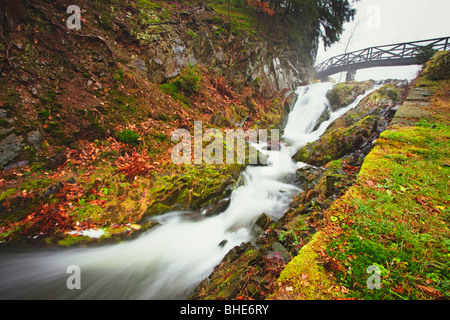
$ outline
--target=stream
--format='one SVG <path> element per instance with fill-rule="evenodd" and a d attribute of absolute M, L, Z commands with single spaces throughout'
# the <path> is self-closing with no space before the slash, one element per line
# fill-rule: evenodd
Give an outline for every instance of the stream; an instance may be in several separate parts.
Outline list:
<path fill-rule="evenodd" d="M 229 207 L 219 215 L 192 220 L 189 212 L 174 211 L 155 218 L 160 224 L 132 240 L 102 246 L 64 249 L 60 248 L 18 248 L 8 245 L 0 245 L 0 299 L 132 299 L 137 300 L 150 299 L 159 300 L 186 299 L 203 279 L 209 276 L 213 269 L 233 247 L 252 240 L 251 228 L 256 219 L 263 213 L 270 215 L 274 220 L 281 218 L 293 197 L 301 191 L 290 183 L 294 178 L 296 170 L 305 164 L 295 162 L 290 158 L 302 146 L 321 137 L 330 123 L 358 104 L 369 91 L 347 107 L 331 113 L 330 119 L 322 123 L 316 131 L 312 130 L 328 104 L 326 94 L 332 87 L 333 83 L 320 83 L 297 88 L 299 97 L 290 115 L 282 137 L 280 150 L 266 151 L 263 144 L 254 146 L 269 157 L 268 167 L 257 167 L 249 166 L 243 173 L 244 183 L 233 191 Z M 66 272 L 69 266 L 79 266 L 81 289 L 68 289 L 67 280 L 72 274 Z"/>

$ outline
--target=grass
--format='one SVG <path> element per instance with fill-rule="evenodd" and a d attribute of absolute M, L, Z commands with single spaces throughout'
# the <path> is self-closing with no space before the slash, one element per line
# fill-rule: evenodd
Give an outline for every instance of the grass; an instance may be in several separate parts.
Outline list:
<path fill-rule="evenodd" d="M 366 159 L 361 171 L 357 185 L 330 211 L 339 211 L 343 208 L 352 208 L 352 213 L 346 215 L 345 219 L 352 222 L 349 231 L 331 241 L 328 246 L 328 254 L 339 262 L 343 267 L 342 271 L 338 272 L 340 281 L 348 288 L 352 288 L 350 295 L 355 298 L 372 299 L 427 299 L 450 295 L 449 266 L 450 232 L 448 228 L 450 217 L 448 206 L 449 200 L 448 179 L 450 172 L 447 162 L 450 154 L 448 142 L 450 135 L 450 126 L 437 122 L 419 121 L 416 126 L 399 128 L 384 132 L 378 141 L 375 149 Z M 381 288 L 377 290 L 368 290 L 366 282 L 368 278 L 367 268 L 372 265 L 378 265 L 383 269 Z"/>
<path fill-rule="evenodd" d="M 259 32 L 257 20 L 258 18 L 255 10 L 244 6 L 237 6 L 235 2 L 231 7 L 230 14 L 230 22 L 231 30 L 234 34 L 243 35 L 251 35 L 257 37 L 262 37 L 261 33 Z M 207 2 L 223 19 L 224 22 L 228 21 L 228 6 L 226 1 L 215 0 L 211 0 Z M 223 33 L 226 34 L 226 30 L 220 29 L 221 31 L 215 35 L 219 35 Z"/>

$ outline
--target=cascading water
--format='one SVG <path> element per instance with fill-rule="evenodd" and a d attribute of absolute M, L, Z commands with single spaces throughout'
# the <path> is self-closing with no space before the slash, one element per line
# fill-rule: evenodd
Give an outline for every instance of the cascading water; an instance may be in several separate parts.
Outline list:
<path fill-rule="evenodd" d="M 207 277 L 229 250 L 235 246 L 252 240 L 251 226 L 261 213 L 266 213 L 278 220 L 287 209 L 294 195 L 300 191 L 289 183 L 302 163 L 295 163 L 291 158 L 298 148 L 320 137 L 332 121 L 356 105 L 364 96 L 359 97 L 353 104 L 330 115 L 330 119 L 322 123 L 316 131 L 312 130 L 328 104 L 326 94 L 332 87 L 332 83 L 320 83 L 298 88 L 299 98 L 288 120 L 279 150 L 266 151 L 263 145 L 254 146 L 269 157 L 268 167 L 248 167 L 244 173 L 245 183 L 233 191 L 229 208 L 218 215 L 193 221 L 188 218 L 189 212 L 172 212 L 156 218 L 161 224 L 135 239 L 118 244 L 97 247 L 66 249 L 15 249 L 9 246 L 0 246 L 0 299 L 185 299 L 203 278 Z M 81 290 L 69 290 L 66 283 L 69 276 L 67 268 L 73 265 L 78 266 L 81 273 Z M 227 240 L 223 246 L 219 245 L 223 240 Z"/>

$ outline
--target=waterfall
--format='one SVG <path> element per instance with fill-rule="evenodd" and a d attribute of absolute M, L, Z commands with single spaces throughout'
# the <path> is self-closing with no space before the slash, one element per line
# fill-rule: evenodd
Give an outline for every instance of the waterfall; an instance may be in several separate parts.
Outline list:
<path fill-rule="evenodd" d="M 279 150 L 264 150 L 263 146 L 257 145 L 255 147 L 268 156 L 269 163 L 268 167 L 248 167 L 243 174 L 246 181 L 232 192 L 230 206 L 222 214 L 193 221 L 188 218 L 189 212 L 175 211 L 156 218 L 160 225 L 144 233 L 135 239 L 116 244 L 82 248 L 26 249 L 0 245 L 0 299 L 185 299 L 199 283 L 211 273 L 213 269 L 232 247 L 252 240 L 251 226 L 263 212 L 278 220 L 288 208 L 291 200 L 300 190 L 289 183 L 298 168 L 305 164 L 295 163 L 290 157 L 302 146 L 319 138 L 330 123 L 356 105 L 364 96 L 360 96 L 351 106 L 330 114 L 330 119 L 322 123 L 317 130 L 313 130 L 318 120 L 328 105 L 326 94 L 332 87 L 333 83 L 319 83 L 298 88 L 299 99 L 289 117 Z M 81 289 L 68 290 L 67 281 L 71 274 L 67 273 L 68 266 L 79 266 Z"/>

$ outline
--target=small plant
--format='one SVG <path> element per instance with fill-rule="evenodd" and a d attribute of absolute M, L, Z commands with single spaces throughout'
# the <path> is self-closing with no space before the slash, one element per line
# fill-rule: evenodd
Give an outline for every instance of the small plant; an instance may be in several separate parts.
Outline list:
<path fill-rule="evenodd" d="M 139 133 L 136 132 L 131 130 L 125 129 L 124 129 L 120 132 L 116 132 L 116 139 L 117 139 L 122 142 L 134 145 L 137 145 L 139 140 Z"/>
<path fill-rule="evenodd" d="M 104 28 L 108 30 L 112 30 L 113 28 L 113 23 L 110 21 L 116 18 L 115 17 L 107 12 L 103 12 L 100 18 L 100 23 Z"/>
<path fill-rule="evenodd" d="M 119 82 L 123 82 L 123 71 L 122 69 L 118 69 L 118 72 L 117 73 L 113 75 L 114 80 Z"/>
<path fill-rule="evenodd" d="M 283 229 L 279 235 L 279 240 L 280 242 L 284 242 L 288 237 L 291 237 L 294 244 L 298 245 L 299 244 L 299 240 L 296 234 L 293 230 L 285 231 Z"/>
<path fill-rule="evenodd" d="M 197 35 L 194 31 L 190 29 L 188 32 L 188 35 L 193 39 L 194 39 L 198 36 Z"/>
<path fill-rule="evenodd" d="M 189 94 L 193 94 L 197 93 L 200 89 L 200 84 L 201 76 L 200 72 L 196 66 L 194 65 L 188 65 L 186 68 L 181 71 L 180 75 L 176 78 L 175 83 L 179 86 L 182 91 Z"/>

